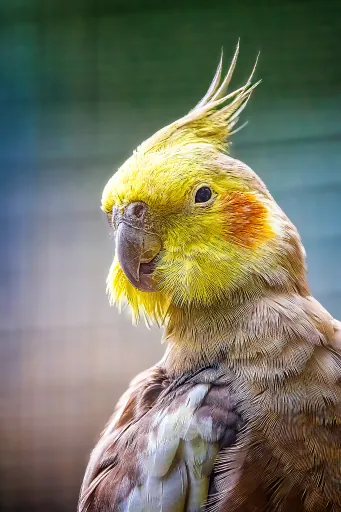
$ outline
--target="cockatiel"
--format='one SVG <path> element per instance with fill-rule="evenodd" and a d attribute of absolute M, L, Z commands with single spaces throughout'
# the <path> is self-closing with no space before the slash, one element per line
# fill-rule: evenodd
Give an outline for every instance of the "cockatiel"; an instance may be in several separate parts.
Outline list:
<path fill-rule="evenodd" d="M 165 326 L 166 353 L 160 362 L 137 377 L 123 396 L 91 456 L 80 495 L 79 511 L 129 511 L 195 512 L 201 510 L 216 512 L 320 512 L 341 510 L 341 325 L 310 294 L 306 279 L 305 252 L 296 229 L 274 200 L 261 180 L 246 164 L 229 157 L 227 140 L 255 86 L 251 76 L 244 86 L 229 94 L 225 93 L 237 61 L 238 46 L 226 78 L 221 79 L 222 61 L 205 96 L 187 115 L 159 131 L 140 145 L 107 184 L 103 193 L 102 206 L 116 235 L 116 251 L 107 282 L 110 299 L 115 304 L 129 303 L 135 322 L 142 315 L 149 324 L 154 321 Z"/>

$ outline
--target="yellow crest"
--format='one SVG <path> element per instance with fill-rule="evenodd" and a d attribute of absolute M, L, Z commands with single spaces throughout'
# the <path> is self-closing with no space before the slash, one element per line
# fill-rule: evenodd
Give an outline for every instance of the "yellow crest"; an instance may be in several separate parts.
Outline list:
<path fill-rule="evenodd" d="M 186 144 L 204 142 L 212 144 L 221 150 L 226 150 L 226 143 L 228 136 L 240 130 L 246 123 L 238 128 L 233 130 L 239 119 L 240 114 L 246 106 L 253 90 L 261 81 L 251 84 L 258 60 L 258 56 L 250 76 L 245 85 L 227 94 L 227 90 L 231 80 L 236 64 L 239 52 L 239 41 L 238 43 L 232 61 L 226 76 L 222 80 L 222 73 L 223 51 L 213 79 L 206 94 L 188 114 L 160 130 L 140 145 L 136 151 L 143 152 L 156 151 L 166 146 L 173 145 L 186 141 Z"/>

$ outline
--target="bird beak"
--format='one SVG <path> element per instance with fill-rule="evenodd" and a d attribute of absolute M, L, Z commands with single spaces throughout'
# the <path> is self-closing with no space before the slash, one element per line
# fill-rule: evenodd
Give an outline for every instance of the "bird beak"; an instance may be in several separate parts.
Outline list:
<path fill-rule="evenodd" d="M 117 225 L 116 244 L 117 256 L 122 269 L 128 279 L 133 286 L 142 291 L 155 291 L 155 283 L 152 274 L 155 269 L 155 259 L 161 249 L 161 239 L 157 234 L 147 230 L 146 223 L 148 208 L 144 203 L 139 202 L 128 205 L 123 214 L 116 212 L 114 221 Z"/>

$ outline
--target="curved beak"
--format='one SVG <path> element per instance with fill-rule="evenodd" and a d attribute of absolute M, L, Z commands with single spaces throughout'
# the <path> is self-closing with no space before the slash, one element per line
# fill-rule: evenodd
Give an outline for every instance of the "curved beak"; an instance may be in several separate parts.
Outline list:
<path fill-rule="evenodd" d="M 144 219 L 140 218 L 138 223 L 135 218 L 129 219 L 129 208 L 128 212 L 122 216 L 118 223 L 116 239 L 117 254 L 119 262 L 123 271 L 133 286 L 142 291 L 155 291 L 155 282 L 153 281 L 152 274 L 155 269 L 155 258 L 161 250 L 161 240 L 159 236 L 144 229 Z"/>

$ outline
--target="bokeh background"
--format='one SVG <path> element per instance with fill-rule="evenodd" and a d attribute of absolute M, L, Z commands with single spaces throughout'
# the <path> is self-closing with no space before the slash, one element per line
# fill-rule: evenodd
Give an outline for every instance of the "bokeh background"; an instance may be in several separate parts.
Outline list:
<path fill-rule="evenodd" d="M 231 154 L 245 161 L 265 180 L 274 196 L 300 229 L 308 254 L 309 278 L 314 295 L 336 316 L 341 317 L 341 79 L 340 54 L 341 2 L 326 1 L 199 1 L 79 0 L 2 0 L 0 6 L 0 100 L 1 104 L 0 141 L 0 259 L 0 511 L 74 511 L 88 455 L 122 391 L 136 373 L 156 362 L 163 352 L 158 331 L 132 327 L 128 318 L 109 307 L 105 293 L 105 279 L 114 249 L 108 227 L 99 208 L 102 188 L 115 169 L 128 157 L 135 146 L 160 127 L 186 113 L 205 93 L 219 59 L 220 47 L 224 46 L 227 66 L 240 36 L 241 54 L 233 85 L 239 86 L 249 73 L 258 51 L 262 50 L 256 78 L 263 78 L 243 116 L 250 124 L 235 136 Z"/>

